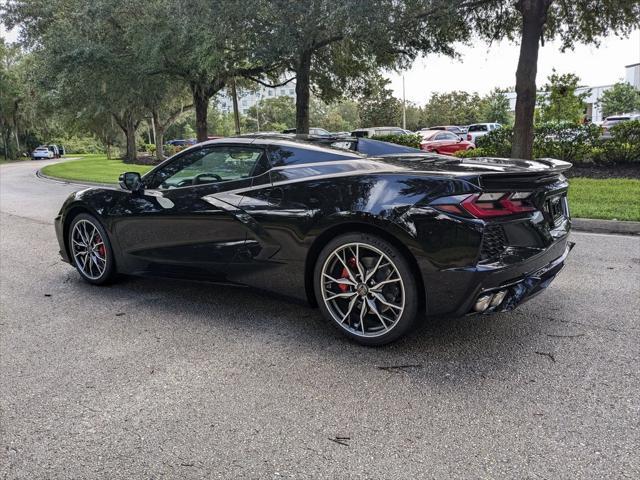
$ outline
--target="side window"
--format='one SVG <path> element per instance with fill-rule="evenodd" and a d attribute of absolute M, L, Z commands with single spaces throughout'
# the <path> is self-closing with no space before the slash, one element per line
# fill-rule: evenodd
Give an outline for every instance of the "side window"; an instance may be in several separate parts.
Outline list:
<path fill-rule="evenodd" d="M 442 133 L 438 134 L 434 137 L 434 140 L 445 140 L 447 138 L 446 134 Z"/>
<path fill-rule="evenodd" d="M 458 140 L 459 138 L 460 137 L 454 134 L 455 133 L 448 132 L 444 134 L 444 139 L 447 140 Z"/>
<path fill-rule="evenodd" d="M 264 171 L 263 164 L 260 160 L 263 154 L 261 149 L 231 146 L 220 146 L 216 147 L 204 148 L 189 152 L 154 173 L 150 188 L 169 189 L 215 183 L 246 178 Z"/>
<path fill-rule="evenodd" d="M 296 165 L 322 162 L 327 161 L 334 161 L 346 159 L 359 159 L 362 157 L 349 151 L 343 151 L 333 150 L 323 147 L 310 146 L 306 148 L 284 145 L 274 145 L 269 148 L 269 155 L 272 167 L 277 167 L 287 165 Z"/>

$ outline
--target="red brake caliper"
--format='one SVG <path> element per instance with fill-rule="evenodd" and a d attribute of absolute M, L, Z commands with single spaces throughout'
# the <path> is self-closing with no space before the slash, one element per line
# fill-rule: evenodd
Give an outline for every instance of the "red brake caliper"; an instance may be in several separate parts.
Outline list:
<path fill-rule="evenodd" d="M 98 251 L 101 257 L 104 258 L 106 257 L 106 250 L 103 242 L 100 236 L 96 236 L 96 244 L 100 244 L 98 248 Z"/>
<path fill-rule="evenodd" d="M 341 274 L 341 278 L 349 279 L 350 278 L 349 273 L 346 267 L 345 266 L 342 270 Z M 342 291 L 340 292 L 346 293 L 349 289 L 349 285 L 345 284 L 339 284 L 338 288 Z M 350 267 L 355 268 L 356 266 L 356 261 L 355 257 L 351 257 L 347 262 Z"/>

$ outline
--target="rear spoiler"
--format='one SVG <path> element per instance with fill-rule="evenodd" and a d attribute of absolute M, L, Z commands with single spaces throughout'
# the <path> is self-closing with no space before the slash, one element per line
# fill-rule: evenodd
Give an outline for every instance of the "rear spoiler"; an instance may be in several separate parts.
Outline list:
<path fill-rule="evenodd" d="M 464 163 L 490 164 L 507 165 L 521 167 L 523 172 L 536 173 L 559 173 L 567 170 L 572 167 L 572 163 L 561 160 L 550 158 L 538 158 L 534 160 L 514 159 L 510 158 L 488 157 L 472 157 L 463 159 Z"/>

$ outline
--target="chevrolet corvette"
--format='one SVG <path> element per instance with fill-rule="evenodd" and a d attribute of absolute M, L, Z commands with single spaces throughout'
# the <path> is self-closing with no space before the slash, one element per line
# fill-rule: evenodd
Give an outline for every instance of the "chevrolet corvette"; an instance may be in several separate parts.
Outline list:
<path fill-rule="evenodd" d="M 562 173 L 572 164 L 551 159 L 452 158 L 364 138 L 305 137 L 278 135 L 257 135 L 213 140 L 192 146 L 161 163 L 143 177 L 133 172 L 122 173 L 119 186 L 86 188 L 68 196 L 54 222 L 62 259 L 74 266 L 85 281 L 100 286 L 116 280 L 119 274 L 168 277 L 251 286 L 301 298 L 318 307 L 327 320 L 351 339 L 370 346 L 392 342 L 408 332 L 420 316 L 458 316 L 509 311 L 544 290 L 561 270 L 573 245 L 568 239 L 571 223 L 567 197 L 568 184 Z"/>

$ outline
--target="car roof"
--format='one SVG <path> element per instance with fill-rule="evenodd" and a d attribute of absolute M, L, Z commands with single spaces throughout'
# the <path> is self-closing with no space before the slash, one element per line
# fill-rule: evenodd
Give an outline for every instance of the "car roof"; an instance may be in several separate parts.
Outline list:
<path fill-rule="evenodd" d="M 338 149 L 325 144 L 325 142 L 332 140 L 339 141 L 355 141 L 354 137 L 341 137 L 304 135 L 282 134 L 263 134 L 258 133 L 232 137 L 228 137 L 202 142 L 189 148 L 195 149 L 210 145 L 241 144 L 250 145 L 255 143 L 262 146 L 271 145 L 277 145 L 301 148 L 330 152 L 335 154 L 338 150 L 347 154 L 351 153 L 356 158 L 362 158 L 363 155 L 357 152 L 344 149 Z"/>

